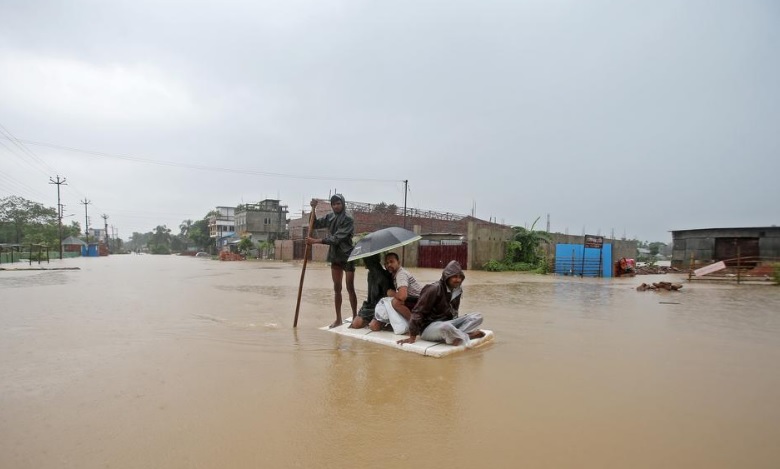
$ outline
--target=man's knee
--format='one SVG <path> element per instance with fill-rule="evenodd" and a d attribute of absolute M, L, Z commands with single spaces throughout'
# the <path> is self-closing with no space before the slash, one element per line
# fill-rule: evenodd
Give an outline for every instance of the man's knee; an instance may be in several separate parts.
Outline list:
<path fill-rule="evenodd" d="M 474 322 L 481 323 L 482 323 L 483 319 L 483 317 L 481 313 L 470 313 L 465 316 L 470 320 Z"/>
<path fill-rule="evenodd" d="M 372 331 L 381 331 L 384 325 L 382 322 L 376 320 L 372 320 L 369 324 L 369 329 Z"/>
<path fill-rule="evenodd" d="M 405 306 L 405 302 L 401 301 L 397 298 L 393 297 L 391 303 L 393 308 L 397 310 L 400 307 Z"/>
<path fill-rule="evenodd" d="M 457 329 L 453 324 L 449 323 L 443 323 L 440 328 L 440 332 L 444 335 L 450 334 L 454 334 Z"/>

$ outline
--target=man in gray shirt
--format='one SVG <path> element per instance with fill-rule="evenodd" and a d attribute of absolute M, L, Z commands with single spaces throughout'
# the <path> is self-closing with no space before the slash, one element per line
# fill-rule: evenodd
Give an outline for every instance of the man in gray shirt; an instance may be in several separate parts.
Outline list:
<path fill-rule="evenodd" d="M 392 303 L 393 308 L 408 321 L 411 317 L 411 310 L 415 305 L 420 295 L 423 286 L 405 269 L 401 266 L 399 257 L 395 252 L 390 252 L 385 255 L 385 268 L 393 277 L 393 282 L 396 290 L 388 290 L 387 295 L 393 298 Z M 375 319 L 369 324 L 369 328 L 376 331 L 382 329 L 385 324 Z"/>

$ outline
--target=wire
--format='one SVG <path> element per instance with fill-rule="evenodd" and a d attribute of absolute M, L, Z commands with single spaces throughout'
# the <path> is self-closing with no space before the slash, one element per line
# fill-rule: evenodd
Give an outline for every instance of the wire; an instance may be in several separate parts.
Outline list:
<path fill-rule="evenodd" d="M 4 179 L 6 187 L 11 189 L 11 191 L 21 193 L 28 196 L 28 197 L 32 194 L 37 198 L 47 199 L 50 198 L 42 193 L 26 184 L 25 183 L 14 178 L 8 174 L 0 173 L 0 180 Z"/>
<path fill-rule="evenodd" d="M 391 182 L 395 183 L 399 180 L 393 179 L 354 178 L 342 177 L 316 176 L 296 175 L 255 170 L 220 167 L 163 161 L 159 161 L 127 155 L 120 155 L 102 152 L 86 150 L 71 147 L 28 140 L 19 140 L 28 144 L 81 153 L 93 156 L 117 159 L 155 165 L 193 169 L 208 171 L 234 173 L 295 179 L 316 180 L 343 181 L 368 182 Z"/>
<path fill-rule="evenodd" d="M 42 159 L 39 157 L 29 149 L 6 128 L 0 123 L 0 135 L 11 142 L 33 161 L 35 162 L 40 166 L 35 166 L 23 157 L 16 155 L 35 169 L 39 171 L 48 177 L 52 174 L 58 173 Z M 11 149 L 4 144 L 4 146 L 10 151 L 15 154 Z"/>

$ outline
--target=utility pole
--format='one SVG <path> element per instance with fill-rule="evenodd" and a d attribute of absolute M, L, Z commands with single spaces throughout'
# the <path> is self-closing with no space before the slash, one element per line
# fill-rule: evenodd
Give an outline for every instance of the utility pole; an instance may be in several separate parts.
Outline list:
<path fill-rule="evenodd" d="M 89 243 L 89 235 L 88 231 L 89 227 L 88 210 L 87 206 L 92 203 L 91 202 L 85 198 L 84 200 L 80 201 L 85 207 L 85 231 L 87 246 Z"/>
<path fill-rule="evenodd" d="M 407 204 L 408 184 L 408 180 L 404 180 L 405 187 L 404 192 L 404 200 L 403 221 L 403 227 L 406 228 L 407 226 L 407 218 L 406 220 L 407 212 Z"/>
<path fill-rule="evenodd" d="M 408 184 L 408 180 L 404 180 L 405 187 L 404 190 L 404 198 L 403 221 L 403 228 L 406 229 L 407 227 L 407 204 Z M 402 262 L 404 263 L 406 262 L 405 255 L 405 246 L 402 246 Z"/>
<path fill-rule="evenodd" d="M 106 246 L 110 253 L 110 248 L 108 230 L 107 219 L 110 217 L 106 214 L 102 214 L 101 216 L 104 220 L 104 236 L 106 244 Z"/>
<path fill-rule="evenodd" d="M 60 185 L 67 185 L 66 178 L 63 177 L 62 179 L 57 175 L 55 180 L 51 178 L 49 184 L 53 184 L 57 185 L 58 203 L 57 201 L 58 213 L 58 233 L 59 243 L 58 241 L 59 249 L 59 259 L 62 260 L 63 258 L 62 233 L 62 226 L 63 206 L 61 205 L 60 194 Z"/>

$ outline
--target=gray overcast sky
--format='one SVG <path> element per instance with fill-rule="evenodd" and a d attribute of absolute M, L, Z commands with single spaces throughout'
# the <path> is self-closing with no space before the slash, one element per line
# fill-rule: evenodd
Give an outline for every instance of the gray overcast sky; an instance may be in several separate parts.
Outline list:
<path fill-rule="evenodd" d="M 669 229 L 779 224 L 780 183 L 780 4 L 776 1 L 410 1 L 357 1 L 287 0 L 274 2 L 48 1 L 0 0 L 0 123 L 18 139 L 149 160 L 297 176 L 301 178 L 188 169 L 70 151 L 29 143 L 25 145 L 40 161 L 0 138 L 0 197 L 15 194 L 54 206 L 57 194 L 47 177 L 67 176 L 66 211 L 83 223 L 83 197 L 92 200 L 92 224 L 103 224 L 98 215 L 105 212 L 122 237 L 166 223 L 176 232 L 183 218 L 202 218 L 212 207 L 279 197 L 296 216 L 311 197 L 326 197 L 334 187 L 349 200 L 403 204 L 403 179 L 409 179 L 409 206 L 468 214 L 475 202 L 477 217 L 527 226 L 550 213 L 552 231 L 637 237 L 670 242 Z"/>

